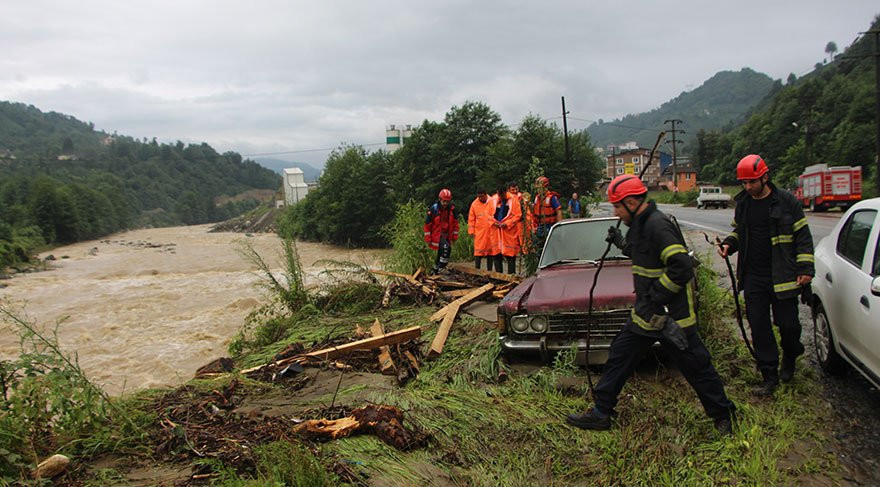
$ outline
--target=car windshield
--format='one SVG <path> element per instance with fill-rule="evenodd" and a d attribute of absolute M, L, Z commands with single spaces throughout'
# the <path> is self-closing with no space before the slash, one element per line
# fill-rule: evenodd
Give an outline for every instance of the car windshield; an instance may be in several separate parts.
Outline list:
<path fill-rule="evenodd" d="M 616 226 L 617 219 L 605 219 L 603 220 L 583 220 L 559 224 L 553 227 L 549 235 L 543 251 L 539 265 L 541 268 L 559 262 L 598 261 L 601 257 L 606 248 L 607 244 L 605 240 L 609 226 Z M 613 245 L 606 258 L 611 259 L 625 258 L 619 250 Z M 621 231 L 626 234 L 626 227 L 621 227 Z"/>

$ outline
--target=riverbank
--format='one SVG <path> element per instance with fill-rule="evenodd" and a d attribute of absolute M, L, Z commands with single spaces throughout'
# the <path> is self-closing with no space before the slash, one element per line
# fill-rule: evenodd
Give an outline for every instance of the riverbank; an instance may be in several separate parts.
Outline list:
<path fill-rule="evenodd" d="M 248 313 L 267 299 L 251 264 L 236 252 L 236 246 L 245 241 L 261 254 L 273 270 L 281 271 L 280 242 L 276 234 L 210 233 L 210 225 L 135 230 L 56 248 L 39 255 L 41 262 L 51 254 L 56 260 L 45 261 L 50 269 L 44 272 L 21 273 L 3 281 L 0 297 L 4 305 L 18 310 L 40 325 L 50 328 L 56 325 L 61 348 L 79 356 L 80 363 L 90 379 L 113 395 L 142 388 L 178 385 L 189 379 L 198 367 L 226 353 L 226 347 L 241 326 Z M 321 283 L 324 258 L 374 264 L 384 255 L 384 251 L 351 249 L 315 243 L 299 243 L 299 250 L 307 286 Z M 18 353 L 18 337 L 8 330 L 0 330 L 0 359 Z"/>

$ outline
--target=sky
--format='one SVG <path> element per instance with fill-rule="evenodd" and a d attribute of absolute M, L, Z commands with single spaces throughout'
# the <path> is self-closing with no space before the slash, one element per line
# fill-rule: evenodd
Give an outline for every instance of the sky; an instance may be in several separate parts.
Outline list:
<path fill-rule="evenodd" d="M 806 73 L 826 57 L 825 45 L 833 40 L 843 52 L 880 12 L 880 5 L 875 1 L 761 1 L 713 2 L 690 0 L 676 2 L 572 0 L 516 1 L 364 1 L 90 0 L 82 1 L 9 0 L 0 4 L 0 100 L 31 104 L 42 110 L 65 113 L 105 131 L 166 142 L 208 143 L 216 149 L 322 165 L 331 149 L 345 143 L 381 148 L 387 127 L 441 119 L 450 108 L 468 101 L 483 101 L 500 114 L 504 123 L 515 126 L 529 113 L 550 119 L 561 115 L 560 96 L 565 98 L 570 130 L 584 129 L 591 120 L 609 120 L 650 110 L 700 84 L 718 72 L 749 67 L 777 79 Z"/>

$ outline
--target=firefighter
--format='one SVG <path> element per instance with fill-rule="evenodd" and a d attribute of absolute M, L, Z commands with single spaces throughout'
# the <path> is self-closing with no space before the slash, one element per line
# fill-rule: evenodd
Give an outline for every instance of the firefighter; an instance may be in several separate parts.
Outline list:
<path fill-rule="evenodd" d="M 437 251 L 437 255 L 432 273 L 436 273 L 447 266 L 451 252 L 451 247 L 458 237 L 459 226 L 455 213 L 455 207 L 451 202 L 453 193 L 448 189 L 444 188 L 439 192 L 437 201 L 429 207 L 424 226 L 424 239 L 431 249 Z"/>
<path fill-rule="evenodd" d="M 495 201 L 489 197 L 484 189 L 479 189 L 476 197 L 470 205 L 468 220 L 468 234 L 473 235 L 475 267 L 480 270 L 483 257 L 487 257 L 487 269 L 492 270 L 493 255 L 499 253 L 498 234 L 494 224 Z"/>
<path fill-rule="evenodd" d="M 733 223 L 734 231 L 725 238 L 718 251 L 722 258 L 738 252 L 736 278 L 744 292 L 747 318 L 749 322 L 757 361 L 763 380 L 754 393 L 759 396 L 772 396 L 781 379 L 785 383 L 793 380 L 796 358 L 804 353 L 804 347 L 800 340 L 801 328 L 798 317 L 798 294 L 809 291 L 809 285 L 815 273 L 812 236 L 800 202 L 789 192 L 779 189 L 769 181 L 769 168 L 760 155 L 751 154 L 740 159 L 735 172 L 744 189 L 734 198 L 736 202 Z M 777 345 L 771 322 L 771 308 L 773 320 L 779 329 L 782 352 L 781 368 Z"/>
<path fill-rule="evenodd" d="M 612 343 L 601 379 L 594 389 L 594 406 L 583 413 L 568 415 L 566 422 L 581 429 L 609 430 L 619 393 L 646 350 L 658 341 L 678 365 L 683 375 L 696 392 L 706 413 L 713 419 L 716 429 L 723 434 L 730 434 L 735 407 L 727 397 L 721 380 L 697 331 L 692 286 L 694 260 L 687 251 L 680 233 L 668 217 L 659 211 L 653 201 L 646 202 L 647 188 L 636 175 L 621 175 L 612 180 L 608 189 L 608 201 L 613 204 L 614 212 L 629 229 L 625 238 L 616 226 L 609 227 L 607 241 L 622 249 L 624 254 L 631 257 L 636 301 L 627 324 Z"/>

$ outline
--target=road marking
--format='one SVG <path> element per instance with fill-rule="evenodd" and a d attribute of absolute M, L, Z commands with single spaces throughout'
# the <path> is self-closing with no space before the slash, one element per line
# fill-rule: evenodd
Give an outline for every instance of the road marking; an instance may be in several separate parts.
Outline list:
<path fill-rule="evenodd" d="M 686 225 L 695 227 L 711 231 L 717 233 L 726 235 L 728 233 L 728 230 L 720 229 L 688 221 L 680 219 L 676 220 Z"/>

